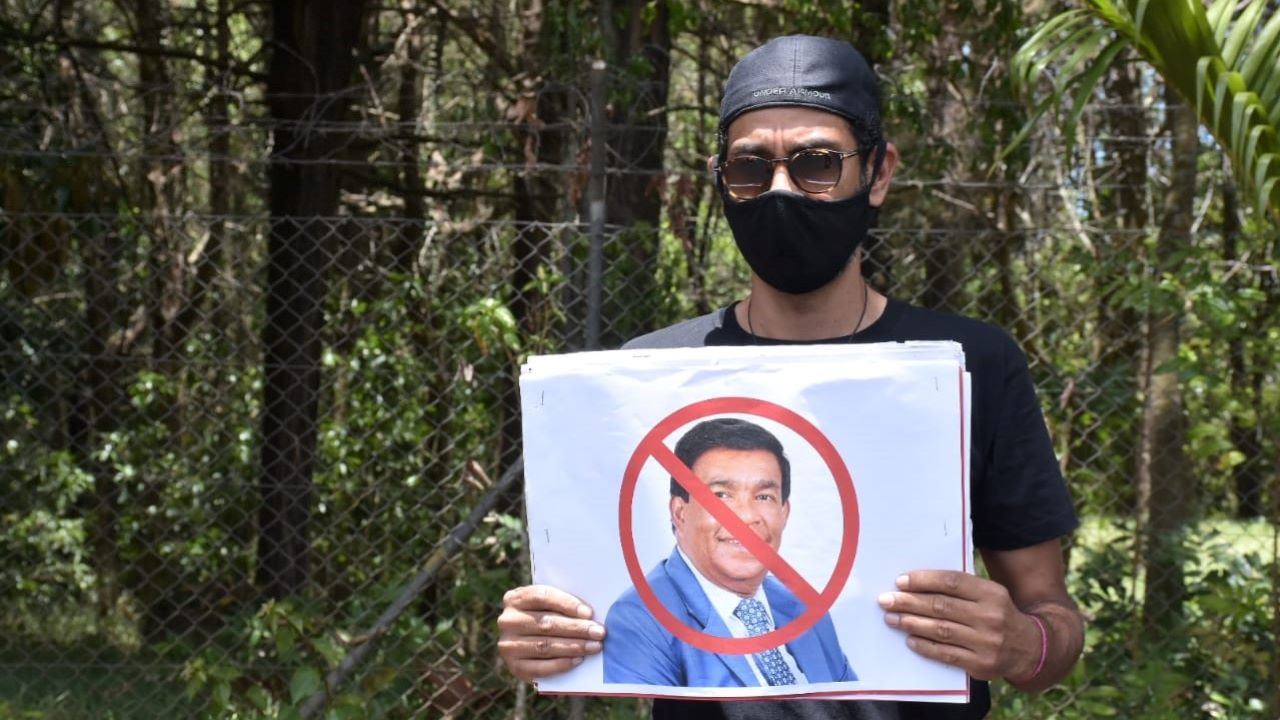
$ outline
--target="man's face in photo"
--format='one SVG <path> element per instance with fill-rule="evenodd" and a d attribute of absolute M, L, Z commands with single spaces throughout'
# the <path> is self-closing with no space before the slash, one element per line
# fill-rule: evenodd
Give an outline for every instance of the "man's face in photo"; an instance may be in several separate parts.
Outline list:
<path fill-rule="evenodd" d="M 782 500 L 782 474 L 777 458 L 769 450 L 739 450 L 715 448 L 701 454 L 690 469 L 733 512 L 763 540 L 776 550 L 780 545 L 790 509 L 789 503 Z M 702 506 L 691 498 L 687 501 L 678 497 L 671 497 L 670 508 L 678 545 L 702 575 L 717 585 L 745 597 L 754 594 L 767 573 L 766 567 L 754 556 Z"/>

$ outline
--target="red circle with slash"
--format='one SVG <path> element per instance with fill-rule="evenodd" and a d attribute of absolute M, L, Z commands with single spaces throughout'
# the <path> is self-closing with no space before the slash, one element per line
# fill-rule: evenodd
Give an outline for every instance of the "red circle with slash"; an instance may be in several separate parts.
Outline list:
<path fill-rule="evenodd" d="M 859 529 L 859 518 L 856 495 L 850 473 L 833 445 L 817 427 L 790 409 L 764 400 L 742 397 L 721 397 L 696 402 L 671 413 L 644 436 L 633 453 L 624 473 L 620 491 L 619 522 L 622 550 L 629 575 L 639 596 L 660 623 L 682 641 L 705 651 L 724 654 L 752 654 L 778 647 L 795 639 L 814 626 L 832 606 L 848 580 L 855 559 Z M 840 549 L 832 575 L 821 593 L 812 587 L 798 572 L 747 526 L 686 467 L 665 444 L 665 439 L 682 426 L 707 417 L 722 414 L 750 415 L 775 421 L 795 432 L 815 449 L 832 474 L 842 505 L 843 529 Z M 636 553 L 633 529 L 632 506 L 640 471 L 650 458 L 658 462 L 749 551 L 759 559 L 805 606 L 805 611 L 786 625 L 757 636 L 742 638 L 716 636 L 692 628 L 673 615 L 658 598 L 646 579 Z"/>

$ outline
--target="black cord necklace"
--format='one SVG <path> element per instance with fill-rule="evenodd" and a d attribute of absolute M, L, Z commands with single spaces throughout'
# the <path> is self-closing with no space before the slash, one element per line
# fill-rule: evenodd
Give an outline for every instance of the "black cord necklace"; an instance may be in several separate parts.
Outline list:
<path fill-rule="evenodd" d="M 853 330 L 844 340 L 844 342 L 852 342 L 853 338 L 862 329 L 862 323 L 865 318 L 869 299 L 869 294 L 868 285 L 864 279 L 863 303 L 858 320 Z M 747 319 L 748 331 L 752 338 L 754 344 L 758 344 L 759 337 L 755 334 L 752 322 L 751 312 L 754 305 L 748 297 L 747 304 Z"/>

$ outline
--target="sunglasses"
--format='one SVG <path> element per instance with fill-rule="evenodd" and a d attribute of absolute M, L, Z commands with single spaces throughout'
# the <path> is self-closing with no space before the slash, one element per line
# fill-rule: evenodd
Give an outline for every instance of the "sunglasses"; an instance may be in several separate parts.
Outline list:
<path fill-rule="evenodd" d="M 830 190 L 838 184 L 841 178 L 844 158 L 859 155 L 859 150 L 841 151 L 819 148 L 810 148 L 797 151 L 786 157 L 770 159 L 751 155 L 740 155 L 719 164 L 716 169 L 720 175 L 730 196 L 739 200 L 754 198 L 768 190 L 772 184 L 775 164 L 783 163 L 793 184 L 808 193 L 822 193 Z"/>

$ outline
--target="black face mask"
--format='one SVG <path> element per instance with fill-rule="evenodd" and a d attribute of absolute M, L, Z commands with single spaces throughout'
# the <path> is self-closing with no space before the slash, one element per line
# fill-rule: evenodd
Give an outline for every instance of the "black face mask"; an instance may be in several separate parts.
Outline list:
<path fill-rule="evenodd" d="M 734 201 L 721 189 L 725 213 L 737 245 L 751 269 L 765 282 L 777 290 L 791 294 L 809 293 L 829 283 L 843 271 L 873 223 L 877 212 L 869 204 L 870 185 L 868 188 L 846 199 L 831 201 L 818 200 L 791 192 L 771 191 L 749 200 Z"/>

